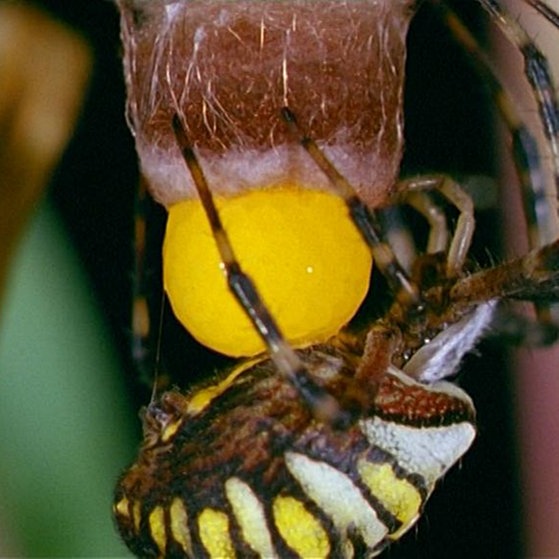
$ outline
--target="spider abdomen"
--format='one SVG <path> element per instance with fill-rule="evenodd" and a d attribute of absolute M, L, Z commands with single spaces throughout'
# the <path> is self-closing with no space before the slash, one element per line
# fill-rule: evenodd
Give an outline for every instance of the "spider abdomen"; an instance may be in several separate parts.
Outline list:
<path fill-rule="evenodd" d="M 436 482 L 469 447 L 475 435 L 473 408 L 469 397 L 455 387 L 447 391 L 445 382 L 425 387 L 395 369 L 386 374 L 375 397 L 348 428 L 339 429 L 315 419 L 290 383 L 276 373 L 268 361 L 234 369 L 224 381 L 186 397 L 176 392 L 166 393 L 146 410 L 144 446 L 135 465 L 123 476 L 116 491 L 115 515 L 121 532 L 130 549 L 140 556 L 213 558 L 234 557 L 335 557 L 374 556 L 413 525 Z M 324 356 L 330 369 L 333 359 L 339 359 L 340 369 L 323 383 L 335 392 L 337 375 L 348 375 L 341 357 Z M 343 402 L 343 394 L 333 394 Z"/>

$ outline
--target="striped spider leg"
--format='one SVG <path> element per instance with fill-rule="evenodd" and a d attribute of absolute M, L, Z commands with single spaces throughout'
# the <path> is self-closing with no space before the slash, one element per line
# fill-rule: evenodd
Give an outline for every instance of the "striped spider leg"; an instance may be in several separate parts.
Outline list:
<path fill-rule="evenodd" d="M 516 19 L 503 8 L 499 2 L 479 0 L 481 5 L 504 36 L 520 53 L 524 62 L 524 73 L 538 108 L 541 129 L 547 141 L 544 158 L 540 154 L 534 134 L 519 114 L 519 104 L 500 83 L 499 74 L 492 60 L 452 9 L 445 3 L 433 2 L 446 26 L 468 55 L 470 61 L 493 99 L 499 113 L 510 134 L 510 147 L 521 193 L 523 210 L 528 232 L 528 246 L 533 249 L 554 241 L 559 235 L 558 203 L 559 181 L 559 105 L 553 79 L 547 58 Z M 551 306 L 538 304 L 536 308 L 540 327 L 532 329 L 518 317 L 518 337 L 528 339 L 532 345 L 549 345 L 557 339 L 557 317 Z M 525 2 L 534 8 L 557 27 L 558 19 L 553 9 L 542 2 Z M 550 173 L 546 173 L 542 166 L 544 162 L 549 162 Z M 527 330 L 522 333 L 523 325 Z"/>
<path fill-rule="evenodd" d="M 521 484 L 519 493 L 522 497 L 522 519 L 524 527 L 524 556 L 556 555 L 559 546 L 559 540 L 555 531 L 553 519 L 558 516 L 559 475 L 559 464 L 557 450 L 546 441 L 556 440 L 559 427 L 555 410 L 559 404 L 559 383 L 556 373 L 559 360 L 558 344 L 554 346 L 537 349 L 519 347 L 511 352 L 511 379 L 516 399 L 515 425 L 517 445 L 517 454 L 520 458 L 519 471 Z M 509 0 L 503 3 L 514 14 L 514 19 L 526 29 L 528 37 L 533 40 L 547 59 L 547 67 L 556 79 L 559 75 L 559 51 L 556 47 L 558 32 L 557 17 L 548 19 L 549 23 L 537 16 L 527 3 Z M 512 90 L 518 93 L 524 116 L 534 131 L 538 132 L 537 121 L 543 113 L 530 98 L 530 92 L 517 70 L 522 66 L 522 59 L 515 48 L 500 40 L 494 47 L 500 69 Z M 525 236 L 517 227 L 521 217 L 518 200 L 514 198 L 515 190 L 510 188 L 503 204 L 508 207 L 506 229 L 506 243 L 510 253 L 520 254 L 526 249 Z M 553 167 L 557 160 L 556 150 L 542 150 L 542 175 L 547 178 L 549 205 L 554 208 L 556 178 L 553 178 Z M 519 331 L 525 330 L 532 339 L 534 331 L 532 309 L 516 305 L 517 312 L 515 322 L 521 324 Z M 515 180 L 510 164 L 504 159 L 502 169 L 504 184 L 514 184 Z M 550 323 L 559 323 L 556 305 L 550 305 L 549 310 Z M 559 5 L 555 0 L 547 0 L 548 15 L 551 7 L 558 11 Z M 557 112 L 547 110 L 544 114 L 555 115 L 555 131 L 557 131 Z M 557 79 L 554 87 L 548 88 L 545 92 L 557 93 Z M 539 141 L 543 145 L 544 134 L 539 133 Z M 523 52 L 531 53 L 528 48 L 524 47 Z M 510 320 L 504 324 L 515 324 Z"/>

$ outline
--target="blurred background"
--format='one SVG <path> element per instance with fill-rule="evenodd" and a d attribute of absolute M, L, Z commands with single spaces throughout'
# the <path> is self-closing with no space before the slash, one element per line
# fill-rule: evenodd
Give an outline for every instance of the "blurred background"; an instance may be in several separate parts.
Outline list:
<path fill-rule="evenodd" d="M 0 557 L 127 557 L 112 524 L 110 508 L 114 483 L 120 472 L 132 461 L 141 436 L 137 411 L 148 402 L 150 387 L 139 378 L 130 359 L 130 312 L 132 293 L 134 195 L 138 178 L 133 144 L 124 120 L 124 90 L 120 62 L 118 19 L 115 6 L 106 0 L 46 0 L 26 3 L 64 28 L 56 34 L 71 32 L 70 51 L 79 53 L 73 63 L 84 71 L 72 73 L 69 60 L 58 63 L 74 86 L 74 102 L 67 101 L 68 114 L 76 116 L 75 130 L 67 126 L 68 145 L 56 167 L 45 167 L 46 193 L 37 191 L 19 207 L 23 235 L 8 246 L 9 275 L 4 290 L 0 319 Z M 479 435 L 473 448 L 439 486 L 416 529 L 384 554 L 388 558 L 519 558 L 528 555 L 523 519 L 523 491 L 517 421 L 518 398 L 502 345 L 490 340 L 469 358 L 460 381 L 473 398 L 478 409 Z M 463 55 L 428 8 L 420 10 L 410 30 L 408 79 L 406 98 L 406 149 L 403 172 L 407 174 L 433 171 L 446 172 L 458 177 L 497 176 L 499 164 L 493 110 L 484 90 Z M 475 250 L 477 260 L 488 263 L 502 253 L 496 226 L 502 218 L 496 206 L 480 213 Z M 9 59 L 22 69 L 33 51 L 23 39 L 10 39 L 7 59 L 0 56 L 0 98 L 9 89 L 4 70 Z M 209 373 L 221 360 L 184 340 L 188 360 L 182 363 L 190 380 L 202 369 Z M 485 22 L 475 1 L 456 2 L 464 19 L 485 39 Z M 62 89 L 44 87 L 37 96 L 47 111 L 53 113 L 52 99 L 59 99 Z M 17 3 L 0 0 L 0 49 L 4 46 L 6 9 Z M 0 103 L 0 141 L 11 122 Z M 51 57 L 43 46 L 34 52 L 31 67 Z M 5 185 L 1 183 L 0 196 L 15 199 Z M 37 32 L 31 32 L 32 44 L 40 44 Z M 0 144 L 0 165 L 7 151 Z M 81 108 L 76 100 L 84 93 Z"/>
<path fill-rule="evenodd" d="M 0 285 L 0 543 L 0 557 L 127 556 L 116 534 L 110 515 L 113 482 L 132 457 L 139 435 L 136 406 L 129 403 L 124 345 L 128 337 L 133 193 L 136 182 L 135 159 L 123 117 L 123 94 L 118 52 L 118 20 L 111 2 L 57 2 L 33 3 L 0 1 L 0 219 L 2 272 L 9 263 L 9 275 Z"/>

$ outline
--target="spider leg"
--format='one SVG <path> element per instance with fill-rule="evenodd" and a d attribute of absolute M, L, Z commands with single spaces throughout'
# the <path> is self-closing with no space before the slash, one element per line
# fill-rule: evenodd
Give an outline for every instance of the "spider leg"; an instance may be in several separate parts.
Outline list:
<path fill-rule="evenodd" d="M 229 288 L 248 316 L 267 347 L 270 356 L 279 371 L 289 379 L 317 418 L 329 421 L 335 425 L 340 427 L 348 423 L 350 419 L 347 411 L 343 410 L 336 399 L 314 381 L 309 372 L 295 351 L 286 340 L 265 304 L 250 277 L 242 270 L 226 231 L 222 223 L 211 192 L 180 119 L 176 114 L 172 122 L 173 130 L 185 162 L 191 174 L 209 222 L 225 271 Z"/>
<path fill-rule="evenodd" d="M 559 235 L 558 215 L 559 177 L 559 105 L 547 59 L 530 38 L 522 26 L 505 10 L 494 0 L 478 0 L 483 7 L 487 11 L 510 42 L 518 48 L 525 61 L 524 71 L 538 105 L 540 118 L 550 148 L 554 172 L 553 211 L 546 220 L 542 220 L 540 224 L 540 238 L 538 246 L 542 246 L 556 239 Z"/>
<path fill-rule="evenodd" d="M 559 112 L 557 98 L 546 59 L 531 40 L 525 30 L 495 0 L 478 0 L 509 40 L 518 48 L 525 60 L 525 73 L 538 104 L 540 117 L 552 156 L 553 166 L 553 186 L 546 184 L 537 143 L 515 108 L 515 104 L 496 76 L 496 72 L 487 54 L 455 13 L 444 2 L 432 2 L 441 15 L 447 27 L 456 39 L 465 49 L 478 74 L 491 93 L 499 112 L 511 134 L 513 159 L 520 186 L 524 216 L 527 225 L 529 246 L 534 249 L 554 241 L 559 235 L 558 197 L 559 193 Z M 535 303 L 539 323 L 548 333 L 541 337 L 548 342 L 556 339 L 555 313 L 549 304 Z M 542 3 L 528 1 L 544 16 L 550 18 L 557 17 L 556 13 Z"/>
<path fill-rule="evenodd" d="M 447 219 L 445 214 L 441 207 L 433 201 L 427 192 L 408 190 L 414 179 L 400 182 L 398 186 L 399 191 L 402 187 L 406 192 L 403 196 L 405 203 L 415 209 L 418 213 L 424 217 L 429 226 L 429 234 L 426 249 L 427 254 L 446 253 L 449 242 L 449 233 Z"/>
<path fill-rule="evenodd" d="M 533 302 L 540 308 L 559 302 L 559 240 L 556 241 L 541 248 L 533 250 L 519 258 L 459 279 L 448 293 L 448 300 L 452 303 L 448 308 L 457 313 L 492 299 L 507 299 Z M 521 342 L 526 345 L 535 346 L 549 346 L 557 340 L 557 328 L 551 323 L 534 322 L 506 309 L 495 314 L 492 330 L 500 336 L 506 336 L 510 342 Z M 443 315 L 440 319 L 444 322 L 452 319 L 452 317 Z"/>
<path fill-rule="evenodd" d="M 550 212 L 549 195 L 541 168 L 541 160 L 536 141 L 518 114 L 513 100 L 497 78 L 495 69 L 487 54 L 457 15 L 445 4 L 436 3 L 436 7 L 445 24 L 456 40 L 465 48 L 470 60 L 479 76 L 488 89 L 503 120 L 511 134 L 513 156 L 522 194 L 525 217 L 529 230 L 529 238 L 531 249 L 553 241 L 557 236 L 557 218 L 555 212 Z M 559 185 L 559 168 L 556 163 L 555 182 Z"/>
<path fill-rule="evenodd" d="M 557 301 L 559 294 L 559 240 L 540 249 L 534 250 L 519 258 L 465 277 L 458 278 L 447 294 L 449 303 L 442 312 L 430 314 L 429 329 L 434 328 L 438 333 L 429 343 L 421 345 L 411 358 L 403 367 L 405 373 L 423 382 L 431 383 L 453 375 L 457 372 L 463 357 L 474 347 L 481 337 L 487 334 L 493 327 L 495 316 L 495 302 L 500 299 L 515 299 L 532 301 L 544 298 L 548 301 Z M 540 337 L 542 333 L 526 323 L 512 324 L 513 328 L 522 328 L 525 335 Z M 439 296 L 439 285 L 424 292 L 425 301 L 437 300 Z M 512 327 L 508 319 L 506 326 Z"/>
<path fill-rule="evenodd" d="M 386 279 L 396 299 L 404 309 L 410 310 L 411 314 L 422 311 L 423 307 L 421 300 L 418 286 L 414 283 L 398 260 L 392 249 L 383 239 L 383 231 L 377 214 L 369 209 L 359 197 L 356 191 L 327 158 L 311 137 L 306 136 L 299 126 L 295 116 L 289 108 L 285 107 L 282 110 L 282 116 L 293 135 L 328 178 L 338 194 L 343 198 L 353 221 L 371 250 L 375 264 Z"/>
<path fill-rule="evenodd" d="M 453 205 L 459 210 L 459 216 L 446 258 L 446 277 L 455 277 L 461 272 L 470 246 L 475 227 L 474 206 L 471 198 L 452 178 L 442 175 L 434 175 L 432 176 L 420 176 L 403 181 L 398 185 L 402 188 L 398 201 L 410 205 L 423 215 L 430 225 L 430 230 L 427 248 L 427 253 L 442 252 L 446 251 L 448 234 L 446 219 L 440 208 L 428 197 L 428 191 L 438 191 Z"/>
<path fill-rule="evenodd" d="M 452 304 L 447 307 L 454 312 L 458 310 L 497 298 L 502 298 L 532 301 L 540 299 L 555 302 L 559 300 L 559 239 L 552 243 L 508 262 L 459 279 L 451 289 L 448 296 Z"/>
<path fill-rule="evenodd" d="M 559 13 L 551 8 L 541 0 L 522 0 L 527 4 L 533 8 L 555 26 L 559 28 Z"/>

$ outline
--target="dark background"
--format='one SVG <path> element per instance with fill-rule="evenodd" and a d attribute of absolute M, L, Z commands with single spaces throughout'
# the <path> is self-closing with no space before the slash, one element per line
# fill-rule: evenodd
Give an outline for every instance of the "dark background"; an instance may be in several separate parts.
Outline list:
<path fill-rule="evenodd" d="M 124 122 L 124 90 L 119 57 L 118 20 L 115 5 L 105 0 L 47 0 L 36 3 L 81 32 L 93 47 L 96 58 L 93 80 L 77 131 L 51 186 L 51 194 L 93 280 L 99 301 L 107 317 L 120 353 L 133 407 L 146 404 L 150 389 L 140 381 L 132 365 L 129 353 L 131 284 L 133 265 L 133 225 L 134 195 L 138 177 L 132 141 Z M 473 398 L 478 409 L 479 435 L 472 449 L 438 487 L 417 527 L 383 556 L 390 558 L 513 558 L 522 556 L 519 486 L 513 419 L 511 413 L 513 398 L 502 352 L 496 344 L 485 344 L 478 355 L 469 358 L 460 381 Z M 492 145 L 492 110 L 477 78 L 470 70 L 463 56 L 428 8 L 424 7 L 416 17 L 410 33 L 408 78 L 406 100 L 406 152 L 402 170 L 406 173 L 441 171 L 459 175 L 495 174 L 494 153 L 487 147 Z M 479 254 L 497 254 L 494 215 L 487 213 L 481 217 L 476 239 Z M 477 3 L 469 1 L 456 2 L 461 13 L 477 29 L 483 31 Z M 199 368 L 207 368 L 206 352 L 189 347 L 189 366 L 196 368 L 198 358 L 205 361 Z M 492 225 L 488 234 L 484 235 L 484 222 Z"/>

